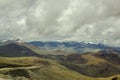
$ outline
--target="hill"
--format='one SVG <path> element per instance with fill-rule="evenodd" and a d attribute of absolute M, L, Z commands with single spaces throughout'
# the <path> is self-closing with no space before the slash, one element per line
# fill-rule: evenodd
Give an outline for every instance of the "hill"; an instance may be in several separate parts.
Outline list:
<path fill-rule="evenodd" d="M 90 52 L 82 54 L 74 54 L 62 57 L 59 58 L 60 61 L 62 65 L 66 66 L 68 68 L 76 71 L 83 74 L 84 75 L 95 77 L 107 77 L 111 76 L 118 75 L 120 74 L 120 61 L 119 63 L 120 57 L 120 53 L 117 52 L 113 50 L 103 50 L 105 51 L 93 52 L 95 53 Z"/>
<path fill-rule="evenodd" d="M 1 57 L 0 60 L 0 64 L 3 64 L 1 65 L 3 66 L 0 65 L 1 69 L 0 67 L 0 77 L 11 80 L 82 80 L 80 79 L 85 80 L 94 80 L 94 78 L 86 76 L 83 75 L 71 70 L 66 68 L 58 63 L 57 61 L 53 60 L 46 59 L 34 57 L 25 57 L 9 58 Z"/>
<path fill-rule="evenodd" d="M 105 78 L 97 78 L 84 75 L 68 68 L 60 64 L 59 63 L 58 61 L 54 60 L 47 59 L 35 57 L 19 57 L 13 58 L 1 57 L 0 60 L 0 75 L 1 79 L 6 80 L 112 80 L 114 79 L 119 80 L 120 78 L 120 76 L 118 75 Z M 2 67 L 1 65 L 2 63 Z"/>
<path fill-rule="evenodd" d="M 35 56 L 39 55 L 37 54 L 27 47 L 23 45 L 21 45 L 17 43 L 10 43 L 2 45 L 0 47 L 0 56 L 9 57 L 14 57 L 27 56 Z"/>

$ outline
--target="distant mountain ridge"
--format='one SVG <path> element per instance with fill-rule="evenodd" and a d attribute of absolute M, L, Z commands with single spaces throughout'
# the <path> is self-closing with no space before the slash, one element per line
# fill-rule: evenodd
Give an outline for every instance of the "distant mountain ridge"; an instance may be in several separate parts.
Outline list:
<path fill-rule="evenodd" d="M 32 44 L 33 45 L 41 48 L 46 49 L 46 47 L 50 49 L 53 49 L 61 47 L 68 48 L 73 48 L 73 49 L 78 51 L 79 52 L 92 52 L 93 51 L 94 52 L 95 51 L 109 49 L 111 48 L 115 50 L 120 51 L 120 47 L 114 47 L 106 45 L 100 43 L 96 44 L 92 43 L 78 42 L 72 42 L 74 41 L 68 42 L 49 42 L 35 41 L 31 41 L 33 42 L 28 42 L 28 44 Z"/>

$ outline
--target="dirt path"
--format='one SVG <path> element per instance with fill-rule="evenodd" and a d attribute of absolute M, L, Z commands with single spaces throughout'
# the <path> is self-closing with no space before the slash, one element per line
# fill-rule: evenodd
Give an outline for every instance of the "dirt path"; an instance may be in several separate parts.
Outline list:
<path fill-rule="evenodd" d="M 44 66 L 32 66 L 28 67 L 23 67 L 11 68 L 1 68 L 0 71 L 6 70 L 10 70 L 19 69 L 31 69 L 38 68 L 42 68 Z M 1 80 L 1 79 L 0 78 L 0 80 Z"/>
<path fill-rule="evenodd" d="M 7 79 L 6 79 L 0 78 L 0 80 L 9 80 Z"/>
<path fill-rule="evenodd" d="M 0 68 L 0 71 L 7 71 L 11 70 L 24 69 L 34 69 L 39 68 L 43 68 L 45 66 L 32 66 L 28 67 L 23 67 L 11 68 Z M 9 80 L 11 79 L 6 79 L 0 78 L 0 80 Z"/>

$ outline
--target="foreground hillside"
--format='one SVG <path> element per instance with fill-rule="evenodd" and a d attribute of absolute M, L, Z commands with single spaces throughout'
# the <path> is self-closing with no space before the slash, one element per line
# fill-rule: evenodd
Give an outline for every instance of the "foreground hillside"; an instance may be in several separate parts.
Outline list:
<path fill-rule="evenodd" d="M 97 80 L 91 77 L 85 76 L 76 72 L 66 68 L 58 63 L 57 61 L 53 60 L 44 59 L 40 58 L 33 57 L 29 57 L 13 58 L 9 58 L 1 57 L 0 60 L 0 77 L 3 78 L 14 80 Z"/>
<path fill-rule="evenodd" d="M 11 58 L 1 57 L 0 60 L 0 77 L 4 80 L 111 80 L 117 77 L 118 78 L 114 80 L 119 80 L 119 76 L 120 75 L 111 77 L 105 78 L 98 78 L 82 75 L 84 74 L 79 73 L 76 71 L 70 69 L 58 63 L 57 61 L 53 60 L 46 59 L 34 57 L 23 57 Z"/>

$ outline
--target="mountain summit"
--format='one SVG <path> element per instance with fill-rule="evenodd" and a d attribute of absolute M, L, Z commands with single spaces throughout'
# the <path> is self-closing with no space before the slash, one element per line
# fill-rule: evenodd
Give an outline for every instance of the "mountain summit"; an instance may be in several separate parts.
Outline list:
<path fill-rule="evenodd" d="M 0 48 L 0 56 L 9 57 L 15 57 L 28 56 L 36 56 L 37 54 L 27 47 L 23 45 L 20 45 L 20 42 L 19 44 L 17 43 L 9 43 L 7 44 L 1 45 Z"/>

